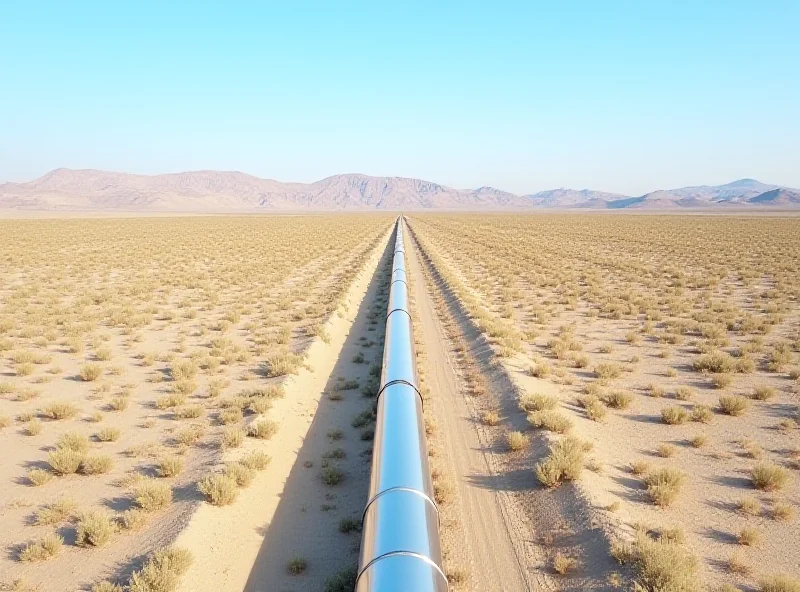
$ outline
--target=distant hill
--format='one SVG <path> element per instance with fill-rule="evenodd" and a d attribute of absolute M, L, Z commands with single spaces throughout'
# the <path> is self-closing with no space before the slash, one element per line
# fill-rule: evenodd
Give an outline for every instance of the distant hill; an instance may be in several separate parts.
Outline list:
<path fill-rule="evenodd" d="M 800 191 L 783 188 L 777 188 L 757 195 L 747 200 L 750 204 L 769 205 L 778 205 L 782 206 L 793 205 L 800 205 Z"/>
<path fill-rule="evenodd" d="M 60 211 L 177 211 L 199 212 L 377 210 L 482 210 L 552 208 L 588 209 L 680 209 L 736 206 L 748 208 L 765 207 L 800 207 L 800 191 L 793 189 L 765 184 L 752 179 L 744 179 L 718 186 L 701 186 L 655 191 L 639 197 L 590 190 L 556 189 L 525 195 L 517 195 L 490 187 L 474 189 L 456 189 L 428 181 L 399 177 L 375 177 L 359 174 L 336 175 L 313 183 L 289 183 L 255 177 L 241 172 L 200 171 L 148 176 L 95 170 L 74 170 L 61 168 L 31 182 L 0 184 L 0 209 Z"/>

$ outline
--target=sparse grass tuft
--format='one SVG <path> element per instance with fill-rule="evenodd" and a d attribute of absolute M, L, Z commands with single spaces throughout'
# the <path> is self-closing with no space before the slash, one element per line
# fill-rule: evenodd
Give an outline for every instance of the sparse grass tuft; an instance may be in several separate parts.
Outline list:
<path fill-rule="evenodd" d="M 529 439 L 526 435 L 521 432 L 517 431 L 512 431 L 507 434 L 507 442 L 508 446 L 511 451 L 518 451 L 523 449 L 527 447 L 529 443 Z"/>
<path fill-rule="evenodd" d="M 548 458 L 536 465 L 536 474 L 539 481 L 544 485 L 551 488 L 556 487 L 565 481 L 571 481 L 579 478 L 585 463 L 585 444 L 578 438 L 571 436 L 567 436 L 550 445 Z"/>
<path fill-rule="evenodd" d="M 751 469 L 751 478 L 754 488 L 765 491 L 776 491 L 781 489 L 785 486 L 789 479 L 789 474 L 787 470 L 771 462 L 761 462 Z"/>
<path fill-rule="evenodd" d="M 689 413 L 683 407 L 675 406 L 663 408 L 661 412 L 661 416 L 663 423 L 670 425 L 677 425 L 686 423 L 689 418 Z"/>
<path fill-rule="evenodd" d="M 61 448 L 49 453 L 48 457 L 48 461 L 53 471 L 58 475 L 65 475 L 77 473 L 84 458 L 85 454 L 66 448 Z"/>
<path fill-rule="evenodd" d="M 168 455 L 158 459 L 156 463 L 157 472 L 159 477 L 166 478 L 177 476 L 183 469 L 184 463 L 181 457 L 174 455 Z"/>
<path fill-rule="evenodd" d="M 165 508 L 172 502 L 172 489 L 167 483 L 151 481 L 145 481 L 136 486 L 134 493 L 134 501 L 138 507 L 147 512 L 155 512 Z"/>
<path fill-rule="evenodd" d="M 261 419 L 252 423 L 248 428 L 247 435 L 259 439 L 271 439 L 278 430 L 278 424 L 271 420 Z"/>
<path fill-rule="evenodd" d="M 655 504 L 661 506 L 669 506 L 676 500 L 686 480 L 686 475 L 678 469 L 669 467 L 665 467 L 647 475 L 645 479 L 648 493 Z"/>
<path fill-rule="evenodd" d="M 129 592 L 174 592 L 178 586 L 182 575 L 187 572 L 193 561 L 190 551 L 180 548 L 173 547 L 157 552 L 151 557 L 140 571 L 134 572 L 131 576 L 129 587 Z"/>
<path fill-rule="evenodd" d="M 740 395 L 724 395 L 719 398 L 719 406 L 721 411 L 726 414 L 732 416 L 740 416 L 744 414 L 750 406 L 750 402 L 747 398 Z"/>
<path fill-rule="evenodd" d="M 219 506 L 229 505 L 234 501 L 238 494 L 238 488 L 235 480 L 225 475 L 217 474 L 204 477 L 198 484 L 198 489 L 207 499 L 212 505 Z"/>
<path fill-rule="evenodd" d="M 80 367 L 79 372 L 80 378 L 84 381 L 89 382 L 97 380 L 102 374 L 103 370 L 102 366 L 98 364 L 94 363 L 90 363 L 84 365 Z"/>
<path fill-rule="evenodd" d="M 57 420 L 69 419 L 75 416 L 79 411 L 79 407 L 67 402 L 51 402 L 42 409 L 42 414 L 50 419 Z"/>
<path fill-rule="evenodd" d="M 577 565 L 577 560 L 558 551 L 553 561 L 553 570 L 560 575 L 565 575 L 575 569 Z"/>
<path fill-rule="evenodd" d="M 571 420 L 555 410 L 543 410 L 530 413 L 527 417 L 528 422 L 535 427 L 562 434 L 567 432 L 572 428 L 572 424 Z"/>
<path fill-rule="evenodd" d="M 44 561 L 58 555 L 63 545 L 63 538 L 56 534 L 51 533 L 32 543 L 28 543 L 19 553 L 19 560 L 22 562 L 35 562 Z"/>
<path fill-rule="evenodd" d="M 76 535 L 76 545 L 84 547 L 99 547 L 104 545 L 109 542 L 116 530 L 115 526 L 107 512 L 103 510 L 94 510 L 85 512 L 79 516 L 77 524 Z"/>

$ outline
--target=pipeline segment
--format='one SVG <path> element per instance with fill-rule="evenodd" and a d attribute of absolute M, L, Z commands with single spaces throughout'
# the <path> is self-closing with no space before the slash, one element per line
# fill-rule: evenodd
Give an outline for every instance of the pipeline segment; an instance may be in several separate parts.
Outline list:
<path fill-rule="evenodd" d="M 410 312 L 403 237 L 404 221 L 402 216 L 397 220 L 381 379 L 379 391 L 369 496 L 362 518 L 362 541 L 355 592 L 446 592 L 449 586 L 443 571 L 439 530 L 439 518 L 430 474 Z"/>

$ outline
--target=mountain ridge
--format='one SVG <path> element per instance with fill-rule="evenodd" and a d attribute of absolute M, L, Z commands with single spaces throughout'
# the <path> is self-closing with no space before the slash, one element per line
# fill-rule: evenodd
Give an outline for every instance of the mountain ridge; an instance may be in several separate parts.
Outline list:
<path fill-rule="evenodd" d="M 399 210 L 536 209 L 557 208 L 580 209 L 675 209 L 741 207 L 800 207 L 800 191 L 747 178 L 722 185 L 703 185 L 653 191 L 638 197 L 587 189 L 560 188 L 520 195 L 487 186 L 471 189 L 457 189 L 430 181 L 406 177 L 378 177 L 355 173 L 333 175 L 312 183 L 287 182 L 260 178 L 243 172 L 206 170 L 150 175 L 145 175 L 88 169 L 58 168 L 28 183 L 0 183 L 0 209 L 60 211 L 103 210 L 112 211 L 274 211 L 303 209 L 312 211 L 351 210 Z"/>

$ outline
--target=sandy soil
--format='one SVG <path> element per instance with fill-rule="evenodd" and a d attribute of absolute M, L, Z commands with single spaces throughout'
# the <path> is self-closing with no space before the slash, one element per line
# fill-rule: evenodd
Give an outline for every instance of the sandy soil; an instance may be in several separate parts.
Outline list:
<path fill-rule="evenodd" d="M 590 317 L 584 309 L 558 311 L 557 322 L 512 357 L 500 357 L 499 346 L 486 344 L 485 357 L 495 369 L 495 383 L 506 387 L 500 389 L 500 398 L 491 403 L 500 411 L 502 429 L 524 430 L 532 436 L 531 454 L 515 457 L 511 454 L 501 471 L 522 477 L 515 497 L 524 505 L 534 526 L 533 537 L 550 556 L 557 549 L 579 559 L 579 567 L 572 576 L 556 580 L 560 589 L 606 589 L 608 575 L 616 571 L 626 578 L 632 574 L 608 561 L 609 542 L 630 536 L 634 524 L 684 529 L 687 547 L 701 559 L 700 578 L 708 585 L 732 584 L 752 589 L 760 577 L 775 574 L 800 575 L 800 526 L 797 519 L 779 520 L 770 515 L 778 503 L 800 508 L 800 482 L 794 470 L 785 489 L 767 494 L 753 488 L 748 473 L 758 460 L 769 460 L 790 468 L 799 464 L 790 460 L 797 449 L 797 429 L 791 426 L 799 395 L 784 373 L 755 372 L 736 376 L 734 386 L 721 391 L 710 386 L 708 378 L 691 369 L 697 354 L 690 338 L 663 357 L 664 345 L 647 335 L 638 343 L 628 343 L 626 333 L 640 331 L 640 321 Z M 520 394 L 545 393 L 558 397 L 561 411 L 575 424 L 571 432 L 593 444 L 593 470 L 585 470 L 579 482 L 550 491 L 541 487 L 533 476 L 533 464 L 542 457 L 553 434 L 531 430 L 517 404 Z M 626 370 L 612 385 L 634 394 L 633 404 L 626 410 L 610 410 L 603 422 L 591 421 L 576 400 L 594 377 L 591 368 L 602 362 L 620 363 Z M 751 400 L 750 409 L 741 417 L 730 417 L 715 410 L 710 424 L 691 422 L 673 426 L 661 422 L 661 409 L 676 405 L 689 410 L 697 403 L 716 408 L 719 394 L 739 393 L 748 397 L 756 386 L 772 386 L 776 395 L 768 401 Z M 645 461 L 653 468 L 676 465 L 689 476 L 677 503 L 660 509 L 649 498 L 641 478 L 631 474 L 630 465 L 636 461 Z M 560 325 L 575 325 L 574 336 L 589 360 L 586 368 L 576 368 L 555 358 L 547 346 Z M 742 309 L 758 315 L 760 305 L 752 296 L 770 288 L 767 282 L 746 289 L 733 280 L 720 284 L 716 296 L 737 302 Z M 796 307 L 765 339 L 765 347 L 790 337 L 799 325 Z M 521 330 L 532 325 L 530 298 L 515 305 L 512 320 Z M 744 497 L 755 497 L 762 506 L 758 516 L 747 516 L 738 510 L 738 502 Z M 761 538 L 756 546 L 738 544 L 738 535 L 744 527 L 756 528 Z M 543 361 L 555 369 L 546 381 L 532 376 L 529 368 Z M 482 303 L 499 318 L 501 309 L 494 294 L 479 293 Z M 689 401 L 675 400 L 675 390 L 684 384 L 695 392 Z M 674 445 L 674 457 L 662 458 L 656 451 L 660 444 Z M 733 555 L 745 564 L 747 571 L 736 573 L 728 565 Z M 700 433 L 707 438 L 707 444 L 695 449 L 689 441 Z M 650 396 L 651 383 L 665 389 L 661 397 Z M 744 345 L 745 340 L 732 335 L 730 348 Z M 464 331 L 475 330 L 463 309 Z M 532 302 L 546 301 L 548 295 L 539 289 Z M 436 253 L 447 262 L 449 255 L 444 248 Z M 755 443 L 755 454 L 745 448 L 747 441 Z M 525 295 L 524 275 L 517 285 Z M 494 446 L 500 446 L 502 433 L 497 433 Z M 788 420 L 790 427 L 778 429 L 780 422 Z M 470 341 L 484 339 L 474 333 Z M 458 273 L 458 265 L 447 266 Z"/>
<path fill-rule="evenodd" d="M 414 262 L 428 269 L 428 288 L 440 299 L 438 318 L 447 324 L 450 333 L 463 339 L 468 345 L 466 364 L 472 364 L 487 378 L 489 394 L 479 398 L 465 393 L 463 388 L 451 405 L 444 406 L 443 421 L 450 426 L 449 434 L 459 434 L 452 451 L 465 511 L 464 525 L 467 531 L 475 589 L 526 590 L 608 590 L 607 578 L 617 567 L 608 554 L 608 544 L 580 493 L 566 487 L 553 491 L 541 489 L 536 480 L 533 467 L 546 453 L 547 437 L 534 436 L 528 452 L 510 453 L 504 440 L 508 430 L 529 431 L 529 426 L 518 405 L 518 398 L 523 389 L 495 359 L 492 347 L 446 287 L 429 261 L 421 257 Z M 556 576 L 552 568 L 552 558 L 559 552 L 579 560 L 582 566 L 580 573 L 569 577 Z M 504 420 L 496 426 L 487 426 L 481 420 L 482 413 L 496 409 Z M 533 378 L 535 391 L 551 394 L 557 391 L 556 386 Z M 447 334 L 439 329 L 439 349 L 448 343 Z M 426 334 L 436 334 L 434 322 Z M 412 241 L 417 254 L 420 245 Z M 508 574 L 499 579 L 496 574 Z"/>
<path fill-rule="evenodd" d="M 359 305 L 389 240 L 388 219 L 382 239 L 377 233 L 371 256 L 322 257 L 292 270 L 295 276 L 272 288 L 264 307 L 299 289 L 311 303 L 345 270 L 362 268 L 345 295 L 346 309 L 340 306 L 323 327 L 330 337 L 330 344 L 308 336 L 303 326 L 313 321 L 310 317 L 294 322 L 289 348 L 309 352 L 306 369 L 290 380 L 285 398 L 275 400 L 267 416 L 280 424 L 278 434 L 269 442 L 247 438 L 241 448 L 225 452 L 217 445 L 223 428 L 216 419 L 217 403 L 249 388 L 282 382 L 283 378 L 262 378 L 268 347 L 256 356 L 228 360 L 215 370 L 200 370 L 196 389 L 186 402 L 204 408 L 199 419 L 177 419 L 173 409 L 157 409 L 153 401 L 170 391 L 169 362 L 159 358 L 145 365 L 137 352 L 159 352 L 180 358 L 214 338 L 204 328 L 216 322 L 220 309 L 202 309 L 201 315 L 160 316 L 132 340 L 131 333 L 101 326 L 90 350 L 109 349 L 113 355 L 111 362 L 96 361 L 93 351 L 71 354 L 59 342 L 33 347 L 17 329 L 1 338 L 48 357 L 48 369 L 37 363 L 32 376 L 19 377 L 7 351 L 0 362 L 0 383 L 14 390 L 0 392 L 0 417 L 12 419 L 0 432 L 0 516 L 0 587 L 19 579 L 39 591 L 83 590 L 104 577 L 123 582 L 153 550 L 173 544 L 186 527 L 199 536 L 187 539 L 196 557 L 189 581 L 197 575 L 214 590 L 242 590 L 266 532 L 244 527 L 264 508 L 264 490 L 278 504 L 277 496 L 303 440 L 294 430 L 308 431 L 318 398 L 331 374 L 340 346 L 350 338 L 353 315 L 366 314 Z M 180 476 L 161 480 L 172 488 L 173 503 L 153 517 L 144 531 L 119 531 L 103 549 L 77 547 L 75 520 L 68 518 L 53 526 L 34 526 L 34 511 L 60 498 L 73 498 L 81 509 L 103 509 L 116 516 L 134 506 L 127 478 L 135 475 L 154 476 L 158 456 L 177 455 L 185 462 Z M 269 449 L 273 461 L 250 488 L 242 490 L 236 505 L 220 509 L 205 504 L 197 489 L 198 478 L 218 471 L 223 463 L 254 449 Z M 49 469 L 47 458 L 58 436 L 75 431 L 90 437 L 90 454 L 109 454 L 114 466 L 107 475 L 72 475 L 55 478 L 40 487 L 32 487 L 25 473 L 32 468 Z M 54 531 L 65 538 L 61 554 L 43 563 L 23 563 L 18 560 L 23 544 Z M 262 326 L 259 315 L 245 312 L 227 333 L 228 350 L 244 352 L 255 348 L 246 326 L 269 332 L 278 326 Z M 59 421 L 41 419 L 42 434 L 26 436 L 27 414 L 35 418 L 50 401 L 70 401 L 80 409 L 76 417 Z M 212 530 L 231 526 L 237 535 L 225 538 L 236 546 L 223 549 L 233 561 L 248 557 L 244 564 L 225 565 L 215 553 L 218 536 L 203 538 L 205 522 Z M 198 423 L 206 432 L 195 445 L 187 446 L 174 442 L 181 429 Z M 368 349 L 362 341 L 352 347 L 363 349 L 367 363 L 340 370 L 343 376 L 367 374 L 377 340 Z M 95 382 L 81 381 L 78 369 L 88 361 L 103 367 L 103 376 Z M 309 566 L 309 572 L 326 578 L 342 560 L 337 554 L 330 565 Z M 118 428 L 121 436 L 114 442 L 100 442 L 93 436 L 103 428 Z M 0 285 L 0 297 L 26 280 L 21 274 Z M 114 412 L 109 405 L 123 392 L 128 392 L 128 408 Z M 369 401 L 348 391 L 347 410 Z M 209 398 L 210 382 L 225 379 L 218 398 Z M 354 469 L 344 486 L 357 488 L 361 474 Z M 337 532 L 340 513 L 330 512 L 330 532 Z M 353 452 L 344 462 L 349 467 L 362 460 Z M 186 294 L 176 289 L 171 296 L 175 306 Z M 285 434 L 288 457 L 284 458 L 281 442 Z M 209 565 L 218 565 L 220 570 L 209 577 Z M 272 318 L 294 314 L 290 307 Z M 319 459 L 309 474 L 319 475 Z M 222 310 L 228 303 L 222 293 Z M 362 254 L 371 242 L 365 240 Z"/>
<path fill-rule="evenodd" d="M 359 441 L 349 420 L 372 404 L 356 390 L 343 391 L 344 400 L 334 401 L 330 397 L 341 378 L 366 383 L 371 361 L 380 355 L 381 345 L 376 339 L 381 333 L 368 317 L 370 307 L 378 297 L 387 259 L 386 240 L 373 255 L 348 292 L 348 314 L 342 317 L 335 315 L 325 324 L 331 342 L 315 341 L 308 350 L 307 364 L 313 370 L 305 369 L 285 382 L 287 396 L 273 407 L 272 416 L 280 425 L 279 433 L 262 448 L 273 458 L 267 471 L 258 477 L 230 508 L 201 505 L 176 541 L 176 545 L 189 549 L 203 568 L 190 571 L 178 590 L 188 592 L 235 590 L 286 592 L 311 588 L 320 590 L 324 580 L 356 560 L 358 548 L 358 536 L 341 534 L 338 529 L 341 518 L 357 518 L 365 502 L 369 473 L 370 443 Z M 337 464 L 348 473 L 345 483 L 332 488 L 322 484 L 319 471 L 323 456 L 333 448 L 342 448 L 347 456 Z M 309 565 L 301 575 L 291 575 L 286 568 L 293 558 L 304 558 Z M 334 428 L 348 433 L 334 443 L 327 435 Z M 351 362 L 358 352 L 362 353 L 367 363 Z M 359 338 L 367 336 L 371 341 L 367 348 Z"/>
<path fill-rule="evenodd" d="M 408 252 L 409 275 L 414 278 L 413 294 L 415 301 L 415 313 L 421 330 L 416 335 L 425 353 L 422 364 L 425 371 L 425 381 L 431 392 L 427 405 L 434 405 L 434 412 L 443 446 L 447 471 L 457 483 L 457 500 L 453 518 L 462 526 L 464 536 L 458 541 L 444 541 L 454 557 L 448 559 L 465 565 L 469 573 L 469 589 L 476 590 L 513 592 L 530 589 L 526 565 L 530 560 L 525 554 L 525 548 L 517 549 L 514 543 L 514 524 L 509 515 L 511 508 L 500 487 L 491 485 L 501 477 L 492 471 L 491 446 L 486 443 L 475 423 L 476 411 L 464 391 L 457 360 L 450 341 L 437 315 L 434 302 L 425 282 L 417 248 Z M 446 516 L 450 513 L 446 507 L 440 510 Z M 450 537 L 462 536 L 460 531 Z"/>

